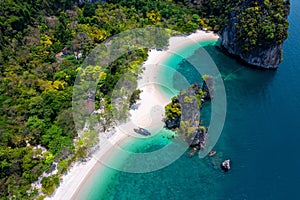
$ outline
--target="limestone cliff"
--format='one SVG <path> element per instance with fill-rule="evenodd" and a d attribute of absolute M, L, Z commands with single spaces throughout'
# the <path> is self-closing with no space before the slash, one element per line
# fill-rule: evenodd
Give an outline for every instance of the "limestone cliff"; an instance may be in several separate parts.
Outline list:
<path fill-rule="evenodd" d="M 209 100 L 213 98 L 213 78 L 209 76 L 203 76 L 204 83 L 203 81 L 202 90 L 199 84 L 194 84 L 186 90 L 182 90 L 179 95 L 173 98 L 171 103 L 166 106 L 166 117 L 165 119 L 166 127 L 170 129 L 176 129 L 181 137 L 187 142 L 189 146 L 195 150 L 204 149 L 206 144 L 207 136 L 208 129 L 204 126 L 201 125 L 200 114 L 200 109 L 202 108 L 202 104 L 205 100 Z"/>
<path fill-rule="evenodd" d="M 200 24 L 203 28 L 217 32 L 221 35 L 221 43 L 224 50 L 229 53 L 239 58 L 249 64 L 260 68 L 273 69 L 278 67 L 282 59 L 282 48 L 284 40 L 287 38 L 288 34 L 287 30 L 289 26 L 287 18 L 288 14 L 289 14 L 290 4 L 289 0 L 204 0 L 177 0 L 190 7 L 198 9 L 200 14 L 201 20 Z"/>
<path fill-rule="evenodd" d="M 287 38 L 287 33 L 288 25 L 287 18 L 289 11 L 289 1 L 280 0 L 271 3 L 267 1 L 254 1 L 257 3 L 250 2 L 249 0 L 240 4 L 231 12 L 227 26 L 222 33 L 222 47 L 229 53 L 238 57 L 247 63 L 256 67 L 268 69 L 276 69 L 282 60 L 282 48 L 284 40 Z"/>

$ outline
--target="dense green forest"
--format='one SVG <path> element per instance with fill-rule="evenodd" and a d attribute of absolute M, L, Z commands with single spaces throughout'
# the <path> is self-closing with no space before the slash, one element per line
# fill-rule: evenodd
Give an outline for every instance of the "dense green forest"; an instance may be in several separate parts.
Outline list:
<path fill-rule="evenodd" d="M 39 191 L 31 189 L 31 183 L 36 181 L 46 171 L 51 171 L 54 162 L 58 164 L 58 175 L 47 177 L 41 181 L 43 194 L 51 194 L 59 183 L 59 175 L 67 170 L 72 162 L 87 155 L 87 148 L 92 145 L 88 138 L 95 135 L 92 130 L 84 134 L 85 138 L 80 138 L 76 146 L 73 139 L 78 136 L 74 126 L 72 111 L 72 95 L 74 82 L 85 56 L 99 43 L 111 36 L 126 30 L 153 25 L 170 28 L 183 32 L 189 32 L 198 28 L 200 18 L 197 11 L 174 3 L 161 1 L 142 3 L 147 6 L 128 6 L 113 3 L 95 4 L 88 3 L 78 6 L 71 1 L 62 0 L 42 1 L 18 1 L 6 0 L 1 2 L 1 26 L 0 44 L 1 80 L 1 110 L 0 129 L 1 133 L 0 158 L 0 180 L 1 184 L 0 188 L 1 198 L 6 199 L 14 198 L 18 199 L 23 198 L 35 199 Z M 100 107 L 100 99 L 105 99 L 101 103 L 105 105 L 106 112 L 97 117 L 103 117 L 113 109 L 109 96 L 119 78 L 135 66 L 136 71 L 140 71 L 139 67 L 147 57 L 147 49 L 140 49 L 124 55 L 112 64 L 103 79 L 96 95 L 96 107 Z M 77 60 L 75 52 L 81 52 L 83 57 Z M 139 93 L 138 90 L 130 100 L 132 104 Z M 63 57 L 57 54 L 64 50 L 68 55 Z M 166 8 L 159 11 L 162 7 Z"/>
<path fill-rule="evenodd" d="M 259 1 L 251 1 L 247 4 L 243 6 L 239 9 L 235 9 L 237 17 L 237 29 L 239 30 L 237 39 L 240 46 L 242 46 L 244 51 L 248 51 L 254 49 L 258 46 L 260 47 L 267 48 L 272 45 L 282 44 L 284 40 L 289 36 L 287 30 L 289 25 L 288 21 L 286 17 L 289 11 L 289 1 L 275 0 L 265 0 L 261 2 Z"/>
<path fill-rule="evenodd" d="M 143 0 L 138 1 L 132 0 L 109 0 L 105 2 L 78 4 L 77 0 L 0 0 L 0 64 L 1 68 L 0 107 L 0 199 L 30 199 L 43 198 L 42 193 L 47 195 L 52 193 L 59 184 L 59 176 L 67 171 L 71 163 L 86 156 L 89 148 L 94 144 L 90 139 L 95 137 L 95 132 L 91 130 L 84 133 L 81 139 L 77 139 L 78 134 L 74 126 L 72 110 L 72 95 L 74 82 L 78 73 L 82 76 L 81 64 L 92 49 L 108 38 L 129 29 L 153 26 L 168 28 L 183 33 L 188 33 L 200 28 L 206 28 L 220 33 L 225 27 L 236 1 L 220 0 L 203 1 L 200 8 L 186 1 L 174 0 L 149 1 Z M 105 112 L 95 117 L 97 121 L 100 118 L 107 118 L 105 126 L 109 127 L 109 113 L 114 109 L 110 97 L 112 90 L 122 75 L 130 71 L 136 76 L 141 70 L 141 64 L 146 60 L 148 49 L 139 49 L 127 53 L 115 61 L 106 69 L 98 86 L 96 97 L 96 109 L 104 104 Z M 264 35 L 253 33 L 260 38 L 253 38 L 257 41 L 265 37 L 272 41 L 273 39 L 280 40 L 286 37 L 285 33 L 280 37 L 274 33 L 273 25 L 263 27 Z M 42 192 L 31 188 L 31 183 L 35 182 L 46 171 L 50 172 L 53 167 L 53 163 L 57 164 L 58 174 L 43 178 L 41 182 L 42 186 Z M 252 10 L 245 10 L 239 15 L 242 23 L 250 17 L 256 19 Z M 275 9 L 269 21 L 283 20 L 276 12 L 281 13 L 282 5 Z M 140 91 L 136 91 L 130 101 L 131 105 L 137 99 Z M 265 1 L 267 6 L 276 4 Z M 281 30 L 281 26 L 274 27 Z M 251 26 L 250 22 L 245 26 Z M 241 38 L 245 37 L 242 33 Z"/>

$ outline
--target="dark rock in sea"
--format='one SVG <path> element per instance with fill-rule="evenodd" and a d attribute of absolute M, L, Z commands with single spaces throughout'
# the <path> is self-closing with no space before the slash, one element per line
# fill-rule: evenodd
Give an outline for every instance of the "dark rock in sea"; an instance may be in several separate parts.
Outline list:
<path fill-rule="evenodd" d="M 208 128 L 203 126 L 198 128 L 197 127 L 197 131 L 194 137 L 194 139 L 191 143 L 190 146 L 191 148 L 195 148 L 196 147 L 198 149 L 202 150 L 204 149 L 206 145 L 207 137 Z"/>
<path fill-rule="evenodd" d="M 231 161 L 229 159 L 224 161 L 223 161 L 221 165 L 221 167 L 226 173 L 229 169 L 230 171 L 231 166 L 229 165 L 231 165 Z"/>
<path fill-rule="evenodd" d="M 214 81 L 212 76 L 204 75 L 202 78 L 204 82 L 203 81 L 202 89 L 206 94 L 205 93 L 204 100 L 209 100 L 213 99 L 214 95 Z"/>

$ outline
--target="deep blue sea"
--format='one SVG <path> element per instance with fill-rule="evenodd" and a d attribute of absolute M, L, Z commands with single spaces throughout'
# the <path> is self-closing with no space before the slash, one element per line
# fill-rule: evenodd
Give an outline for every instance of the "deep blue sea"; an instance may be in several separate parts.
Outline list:
<path fill-rule="evenodd" d="M 79 198 L 92 200 L 101 199 L 132 200 L 149 199 L 175 199 L 232 200 L 250 199 L 256 200 L 279 199 L 300 199 L 300 73 L 300 0 L 291 0 L 291 7 L 289 36 L 283 46 L 284 60 L 277 71 L 261 71 L 245 67 L 237 61 L 225 55 L 214 46 L 214 42 L 207 42 L 203 44 L 205 49 L 213 59 L 220 71 L 225 85 L 227 97 L 227 112 L 226 119 L 222 133 L 214 149 L 218 152 L 214 158 L 207 157 L 200 159 L 196 156 L 190 159 L 186 153 L 169 166 L 160 170 L 148 173 L 134 174 L 107 169 L 100 174 L 95 173 L 82 190 Z M 171 133 L 163 131 L 160 135 L 135 146 L 131 142 L 123 143 L 122 147 L 138 152 L 152 151 L 171 142 L 166 136 Z M 170 61 L 173 68 L 185 76 L 190 83 L 200 81 L 198 74 L 193 72 L 193 68 L 186 62 L 182 62 L 174 55 Z M 227 173 L 222 172 L 219 166 L 222 160 L 230 157 L 232 161 L 232 169 Z M 209 102 L 201 113 L 205 123 L 209 124 L 209 116 L 210 107 Z M 166 79 L 173 80 L 168 74 Z M 172 84 L 176 90 L 176 81 Z"/>

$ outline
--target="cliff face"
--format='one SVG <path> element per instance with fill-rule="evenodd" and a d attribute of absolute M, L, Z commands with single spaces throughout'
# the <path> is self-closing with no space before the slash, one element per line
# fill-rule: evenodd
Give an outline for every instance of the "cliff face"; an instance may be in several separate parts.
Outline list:
<path fill-rule="evenodd" d="M 200 114 L 200 110 L 202 107 L 202 103 L 206 100 L 211 100 L 213 97 L 213 93 L 214 89 L 213 84 L 213 77 L 205 75 L 201 78 L 203 78 L 204 82 L 201 90 L 200 84 L 194 84 L 186 90 L 182 90 L 179 95 L 172 99 L 172 102 L 166 106 L 166 120 L 165 118 L 166 127 L 170 129 L 174 129 L 178 128 L 177 130 L 180 136 L 182 136 L 189 146 L 195 150 L 191 153 L 193 154 L 197 150 L 204 149 L 206 144 L 208 129 L 204 126 L 201 125 Z"/>
<path fill-rule="evenodd" d="M 186 90 L 187 91 L 182 91 L 176 98 L 172 100 L 172 107 L 180 109 L 180 113 L 174 113 L 171 117 L 167 117 L 165 122 L 167 128 L 172 129 L 179 128 L 180 126 L 181 121 L 186 122 L 187 122 L 189 127 L 192 127 L 196 129 L 199 125 L 200 113 L 199 111 L 201 106 L 201 103 L 197 102 L 196 95 L 200 87 L 200 86 L 196 84 L 191 87 Z M 169 112 L 171 112 L 170 109 Z"/>
<path fill-rule="evenodd" d="M 248 64 L 258 67 L 261 67 L 267 69 L 273 69 L 277 68 L 280 63 L 282 59 L 282 48 L 283 44 L 275 44 L 271 45 L 267 48 L 258 47 L 254 48 L 249 51 L 243 51 L 241 46 L 236 40 L 236 36 L 237 34 L 233 19 L 232 19 L 228 27 L 224 29 L 223 33 L 222 34 L 222 47 L 230 54 L 237 56 Z"/>
<path fill-rule="evenodd" d="M 231 12 L 227 26 L 222 33 L 222 46 L 228 53 L 238 57 L 247 63 L 256 67 L 268 69 L 276 69 L 282 60 L 282 48 L 284 40 L 287 38 L 287 32 L 288 26 L 287 17 L 289 13 L 289 1 L 282 0 L 267 4 L 263 1 L 257 1 L 256 4 L 248 0 L 240 4 Z"/>
<path fill-rule="evenodd" d="M 205 94 L 203 98 L 205 100 L 210 100 L 214 98 L 214 84 L 213 77 L 205 75 L 204 74 L 202 78 L 204 81 L 202 87 L 202 91 L 206 93 Z"/>
<path fill-rule="evenodd" d="M 290 8 L 290 0 L 216 0 L 212 1 L 208 0 L 177 0 L 174 2 L 181 2 L 190 7 L 198 9 L 202 20 L 201 25 L 209 30 L 213 30 L 221 34 L 222 44 L 223 48 L 229 53 L 239 58 L 249 64 L 260 68 L 273 69 L 278 67 L 282 59 L 282 48 L 284 40 L 286 39 L 288 35 L 287 31 L 289 26 L 287 18 Z"/>
<path fill-rule="evenodd" d="M 196 129 L 199 125 L 200 113 L 199 111 L 201 107 L 201 102 L 198 102 L 196 96 L 200 88 L 201 87 L 197 84 L 194 84 L 184 92 L 177 96 L 179 102 L 181 106 L 181 121 L 187 122 L 189 123 L 189 127 L 195 128 Z"/>

